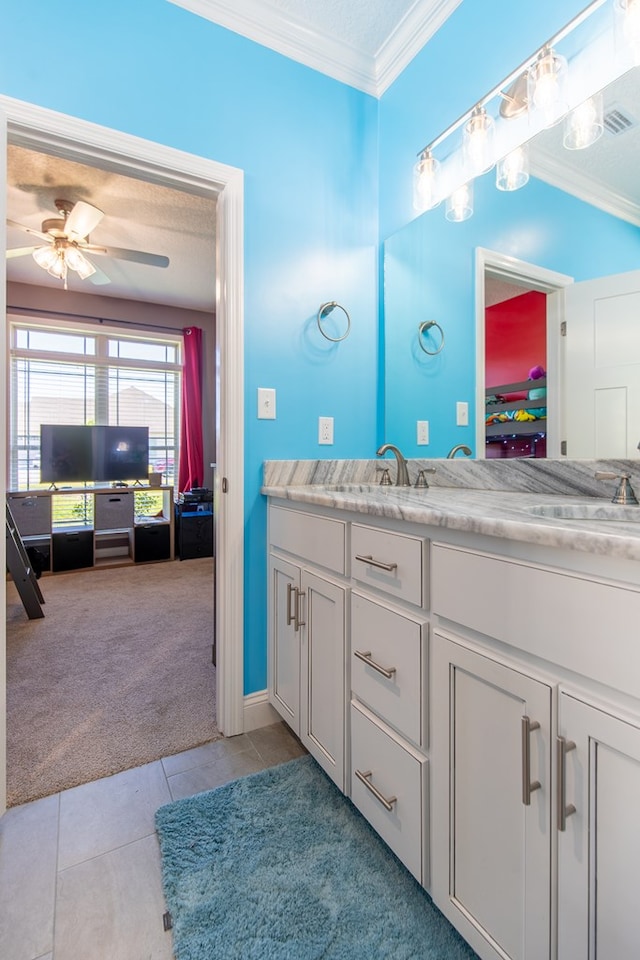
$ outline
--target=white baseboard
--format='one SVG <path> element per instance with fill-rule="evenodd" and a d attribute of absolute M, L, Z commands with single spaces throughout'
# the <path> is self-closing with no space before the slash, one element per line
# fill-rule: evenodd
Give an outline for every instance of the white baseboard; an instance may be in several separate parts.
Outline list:
<path fill-rule="evenodd" d="M 268 692 L 265 690 L 244 696 L 244 709 L 243 713 L 244 721 L 244 732 L 246 733 L 261 727 L 269 725 L 279 721 L 282 719 L 278 713 L 268 701 Z"/>

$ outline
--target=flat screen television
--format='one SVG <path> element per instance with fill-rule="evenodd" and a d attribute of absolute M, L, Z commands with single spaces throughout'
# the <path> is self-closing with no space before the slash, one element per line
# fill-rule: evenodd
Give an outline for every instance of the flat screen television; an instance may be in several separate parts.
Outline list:
<path fill-rule="evenodd" d="M 89 426 L 42 424 L 41 429 L 41 482 L 54 484 L 63 483 L 104 482 L 147 479 L 149 466 L 149 427 L 111 426 Z"/>
<path fill-rule="evenodd" d="M 40 443 L 41 465 L 41 483 L 64 483 L 85 482 L 92 479 L 93 465 L 93 428 L 90 426 L 42 424 Z"/>

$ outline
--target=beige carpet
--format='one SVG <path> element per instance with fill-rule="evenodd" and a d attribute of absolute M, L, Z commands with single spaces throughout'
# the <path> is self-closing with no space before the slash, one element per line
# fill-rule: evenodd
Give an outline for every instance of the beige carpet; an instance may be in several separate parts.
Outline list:
<path fill-rule="evenodd" d="M 7 653 L 8 801 L 11 806 L 187 749 L 220 736 L 215 723 L 215 670 L 211 661 L 214 626 L 213 609 L 213 558 L 200 558 L 191 560 L 74 572 L 43 577 L 39 581 L 45 600 L 44 619 L 28 621 L 13 583 L 7 583 Z"/>

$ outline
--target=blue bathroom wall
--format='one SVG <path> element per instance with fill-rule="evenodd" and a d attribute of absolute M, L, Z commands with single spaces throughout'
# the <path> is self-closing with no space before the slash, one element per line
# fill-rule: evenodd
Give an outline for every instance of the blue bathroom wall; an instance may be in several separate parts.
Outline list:
<path fill-rule="evenodd" d="M 61 5 L 42 0 L 4 5 L 0 35 L 0 93 L 244 169 L 245 173 L 245 468 L 245 693 L 266 687 L 266 508 L 259 491 L 262 461 L 267 458 L 369 457 L 376 448 L 375 386 L 377 373 L 377 101 L 162 0 L 110 0 L 109 4 L 70 0 Z M 333 346 L 319 334 L 314 319 L 321 303 L 334 299 L 348 307 L 353 321 L 350 337 Z M 277 420 L 257 420 L 257 386 L 277 389 Z M 335 445 L 329 448 L 317 444 L 318 419 L 321 415 L 335 418 Z"/>

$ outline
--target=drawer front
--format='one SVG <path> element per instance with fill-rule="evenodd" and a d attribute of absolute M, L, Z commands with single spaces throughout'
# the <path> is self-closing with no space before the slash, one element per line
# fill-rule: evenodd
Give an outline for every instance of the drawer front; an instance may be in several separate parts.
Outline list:
<path fill-rule="evenodd" d="M 351 571 L 354 578 L 376 589 L 418 606 L 422 606 L 424 598 L 424 541 L 418 538 L 358 524 L 353 524 L 351 542 Z"/>
<path fill-rule="evenodd" d="M 346 524 L 341 521 L 271 505 L 269 513 L 269 536 L 271 545 L 308 560 L 318 565 L 342 575 L 345 575 L 346 535 Z"/>
<path fill-rule="evenodd" d="M 425 639 L 427 627 L 424 623 L 363 596 L 354 591 L 351 598 L 351 680 L 353 693 L 376 713 L 414 743 L 424 747 L 426 743 L 426 719 L 428 712 L 425 676 L 427 656 Z"/>
<path fill-rule="evenodd" d="M 8 502 L 18 530 L 22 537 L 31 536 L 48 536 L 51 532 L 51 498 L 47 496 L 27 496 L 21 497 L 8 495 Z"/>
<path fill-rule="evenodd" d="M 605 684 L 636 697 L 640 697 L 640 651 L 635 628 L 640 621 L 640 590 L 577 573 L 557 570 L 532 563 L 433 542 L 431 552 L 431 595 L 433 611 L 440 616 Z"/>
<path fill-rule="evenodd" d="M 358 704 L 351 703 L 351 799 L 363 815 L 419 882 L 427 884 L 427 858 L 426 845 L 428 832 L 423 812 L 426 808 L 427 774 L 427 760 L 405 747 L 377 722 L 372 715 Z M 366 779 L 367 787 L 358 774 Z"/>
<path fill-rule="evenodd" d="M 134 495 L 132 491 L 95 494 L 94 516 L 95 530 L 132 527 L 134 523 Z"/>

